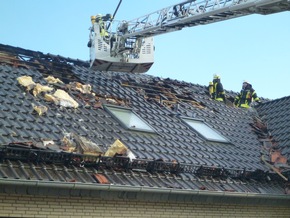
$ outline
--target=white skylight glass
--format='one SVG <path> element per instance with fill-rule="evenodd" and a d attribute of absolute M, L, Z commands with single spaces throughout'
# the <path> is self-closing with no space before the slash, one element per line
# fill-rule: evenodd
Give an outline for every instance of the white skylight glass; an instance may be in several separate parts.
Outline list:
<path fill-rule="evenodd" d="M 118 107 L 106 106 L 106 107 L 116 118 L 120 120 L 123 125 L 130 129 L 135 130 L 144 131 L 153 132 L 155 131 L 132 111 L 129 109 L 122 108 Z"/>
<path fill-rule="evenodd" d="M 228 140 L 216 131 L 207 125 L 207 124 L 200 120 L 198 120 L 187 118 L 182 118 L 187 124 L 195 130 L 206 139 L 210 141 L 215 141 L 222 142 L 226 143 L 229 142 Z"/>

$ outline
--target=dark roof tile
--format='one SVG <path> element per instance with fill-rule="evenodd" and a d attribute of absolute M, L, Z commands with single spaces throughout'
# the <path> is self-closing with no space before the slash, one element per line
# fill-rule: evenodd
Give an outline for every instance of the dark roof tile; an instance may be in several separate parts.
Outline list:
<path fill-rule="evenodd" d="M 290 97 L 286 97 L 278 99 L 259 105 L 257 111 L 258 109 L 259 114 L 265 123 L 267 123 L 267 127 L 269 132 L 271 133 L 274 138 L 278 143 L 278 148 L 279 146 L 282 150 L 283 154 L 290 158 L 289 148 L 290 134 Z M 288 146 L 287 144 L 288 141 Z"/>
<path fill-rule="evenodd" d="M 42 57 L 39 64 L 54 60 L 57 64 L 47 69 L 36 69 L 26 62 L 28 69 L 0 63 L 0 144 L 4 145 L 12 142 L 38 140 L 42 138 L 50 139 L 60 142 L 65 132 L 87 137 L 106 150 L 116 139 L 120 139 L 139 159 L 152 160 L 162 159 L 169 162 L 176 161 L 182 164 L 232 170 L 245 170 L 252 171 L 266 168 L 260 161 L 260 153 L 262 144 L 251 126 L 254 122 L 252 113 L 247 110 L 232 107 L 213 100 L 207 95 L 207 87 L 175 80 L 158 78 L 148 75 L 132 74 L 113 72 L 92 72 L 87 69 L 87 63 L 52 55 L 38 54 Z M 134 111 L 156 130 L 156 133 L 145 133 L 123 128 L 117 120 L 100 107 L 96 109 L 92 105 L 88 105 L 74 92 L 69 92 L 79 104 L 78 109 L 62 108 L 46 101 L 40 96 L 36 98 L 17 83 L 17 76 L 31 75 L 36 83 L 47 84 L 44 78 L 48 75 L 57 76 L 61 75 L 65 82 L 76 81 L 86 84 L 91 84 L 93 92 L 100 98 L 115 98 L 126 102 L 126 106 Z M 112 169 L 99 169 L 113 184 L 126 185 L 139 185 L 153 187 L 164 187 L 202 189 L 219 191 L 262 192 L 269 193 L 282 192 L 274 187 L 264 186 L 252 188 L 250 184 L 230 183 L 197 179 L 195 172 L 189 174 L 183 173 L 175 178 L 161 172 L 151 174 L 147 172 L 119 172 Z M 92 183 L 97 181 L 90 175 L 96 173 L 96 169 L 71 165 L 62 166 L 57 164 L 21 162 L 9 162 L 7 158 L 0 168 L 0 173 L 2 177 L 51 181 Z M 275 137 L 285 154 L 289 157 L 289 136 L 290 98 L 284 98 L 259 105 L 258 110 L 261 117 L 268 123 L 269 130 Z M 192 129 L 182 122 L 179 115 L 202 119 L 215 130 L 230 140 L 227 144 L 209 141 L 201 137 Z M 40 104 L 48 107 L 47 114 L 40 116 L 33 111 L 32 103 L 36 105 Z M 173 104 L 171 108 L 160 101 L 160 96 Z M 20 49 L 13 48 L 18 52 L 24 52 Z M 235 93 L 227 92 L 234 98 Z M 5 45 L 0 47 L 5 52 Z M 71 62 L 68 68 L 66 62 Z M 150 99 L 143 97 L 149 95 Z M 57 66 L 57 71 L 52 69 Z M 62 74 L 56 73 L 62 70 Z M 58 60 L 67 60 L 62 62 Z"/>

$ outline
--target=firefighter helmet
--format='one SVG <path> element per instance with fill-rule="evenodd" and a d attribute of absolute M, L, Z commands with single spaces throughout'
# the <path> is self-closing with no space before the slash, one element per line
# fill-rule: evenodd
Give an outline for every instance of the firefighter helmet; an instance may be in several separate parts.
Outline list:
<path fill-rule="evenodd" d="M 216 79 L 220 79 L 220 76 L 216 74 L 214 74 L 213 78 Z"/>

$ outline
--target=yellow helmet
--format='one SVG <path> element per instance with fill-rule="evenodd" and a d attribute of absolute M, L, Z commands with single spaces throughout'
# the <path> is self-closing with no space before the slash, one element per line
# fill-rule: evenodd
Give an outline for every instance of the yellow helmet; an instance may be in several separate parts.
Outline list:
<path fill-rule="evenodd" d="M 220 79 L 220 76 L 216 74 L 214 74 L 213 78 L 216 79 Z"/>

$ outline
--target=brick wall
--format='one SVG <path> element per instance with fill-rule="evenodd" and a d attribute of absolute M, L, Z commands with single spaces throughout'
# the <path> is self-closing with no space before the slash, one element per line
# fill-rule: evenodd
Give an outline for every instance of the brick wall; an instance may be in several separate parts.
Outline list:
<path fill-rule="evenodd" d="M 80 197 L 62 197 L 40 196 L 0 194 L 0 217 L 39 217 L 60 218 L 83 217 L 160 217 L 168 218 L 169 217 L 216 217 L 262 217 L 281 217 L 290 218 L 290 207 L 284 206 L 275 206 L 242 205 L 220 204 L 181 203 L 163 202 L 158 203 L 154 202 L 146 202 L 126 200 L 102 200 L 94 198 Z"/>

